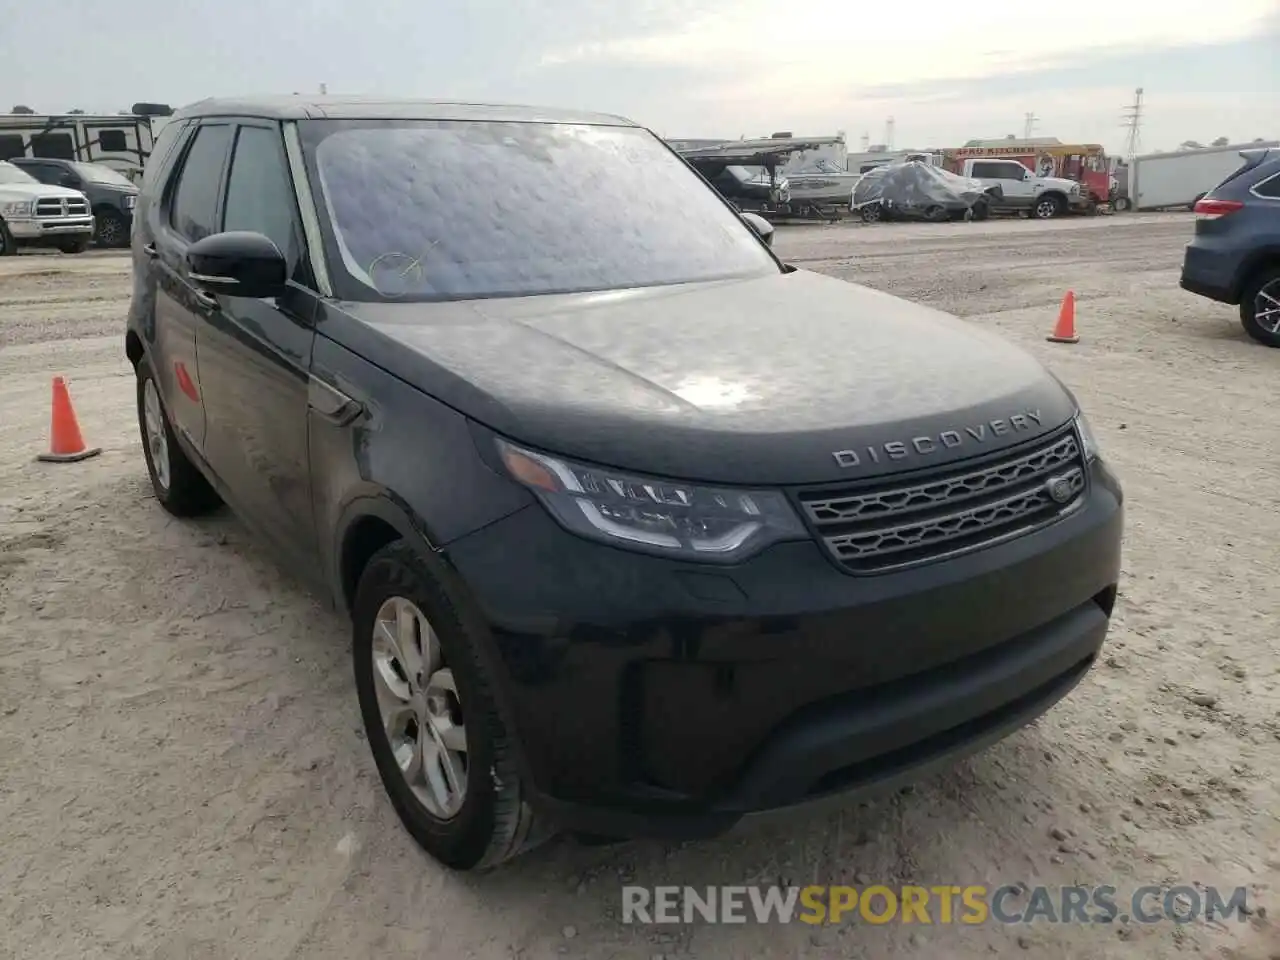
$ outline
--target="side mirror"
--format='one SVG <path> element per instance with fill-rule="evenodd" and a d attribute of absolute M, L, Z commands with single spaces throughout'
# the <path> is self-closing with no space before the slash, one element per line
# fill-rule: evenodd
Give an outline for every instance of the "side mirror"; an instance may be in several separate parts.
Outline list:
<path fill-rule="evenodd" d="M 287 283 L 287 267 L 284 255 L 272 240 L 257 232 L 234 231 L 210 235 L 192 244 L 186 254 L 191 280 L 210 293 L 233 297 L 268 298 L 280 296 L 285 292 Z"/>
<path fill-rule="evenodd" d="M 747 223 L 767 245 L 771 246 L 774 233 L 774 226 L 768 221 L 759 215 L 749 212 L 742 212 L 741 216 Z"/>

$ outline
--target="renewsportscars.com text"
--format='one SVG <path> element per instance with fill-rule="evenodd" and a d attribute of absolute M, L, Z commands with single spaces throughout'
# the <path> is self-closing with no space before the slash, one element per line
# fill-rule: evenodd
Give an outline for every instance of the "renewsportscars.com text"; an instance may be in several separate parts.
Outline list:
<path fill-rule="evenodd" d="M 1246 888 L 1238 887 L 1225 892 L 1215 888 L 1143 886 L 1123 895 L 1113 886 L 1027 887 L 1020 885 L 869 886 L 865 887 L 812 885 L 804 887 L 757 886 L 689 887 L 622 887 L 622 919 L 624 923 L 660 924 L 701 923 L 834 923 L 1003 924 L 1057 923 L 1068 924 L 1190 922 L 1202 919 L 1246 919 L 1248 909 Z"/>

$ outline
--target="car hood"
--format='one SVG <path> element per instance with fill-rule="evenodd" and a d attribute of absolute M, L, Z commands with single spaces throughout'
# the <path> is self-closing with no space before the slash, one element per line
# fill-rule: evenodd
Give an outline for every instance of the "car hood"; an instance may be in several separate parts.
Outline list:
<path fill-rule="evenodd" d="M 0 183 L 0 198 L 12 201 L 43 199 L 73 199 L 84 200 L 84 195 L 79 191 L 62 187 L 44 184 L 38 183 Z"/>
<path fill-rule="evenodd" d="M 766 277 L 610 292 L 426 304 L 340 304 L 362 323 L 341 325 L 354 351 L 503 435 L 543 450 L 602 464 L 681 479 L 760 484 L 789 484 L 843 480 L 932 466 L 1020 443 L 1060 426 L 1075 414 L 1075 400 L 1036 360 L 1007 342 L 949 315 L 863 287 L 808 271 Z"/>

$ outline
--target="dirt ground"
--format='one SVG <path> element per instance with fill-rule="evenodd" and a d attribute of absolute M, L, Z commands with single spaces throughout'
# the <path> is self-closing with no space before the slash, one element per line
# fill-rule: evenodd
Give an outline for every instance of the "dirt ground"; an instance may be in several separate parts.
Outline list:
<path fill-rule="evenodd" d="M 1125 572 L 1106 657 L 1080 688 L 1041 721 L 973 760 L 892 798 L 778 823 L 748 825 L 713 843 L 587 848 L 559 839 L 486 878 L 446 874 L 413 847 L 384 798 L 361 734 L 343 622 L 286 576 L 229 515 L 189 524 L 168 519 L 147 487 L 122 336 L 131 279 L 125 255 L 29 255 L 0 261 L 0 892 L 0 957 L 24 960 L 119 958 L 553 958 L 846 958 L 1015 956 L 1099 958 L 1215 957 L 1254 960 L 1280 957 L 1280 463 L 1279 353 L 1248 342 L 1232 310 L 1180 292 L 1175 281 L 1190 217 L 1171 213 L 1057 222 L 782 228 L 776 245 L 792 262 L 928 303 L 1003 333 L 1047 362 L 1079 395 L 1129 496 Z M 1123 894 L 1143 884 L 1249 886 L 1255 910 L 1245 922 L 1136 925 L 637 926 L 620 924 L 621 885 L 777 883 L 1114 884 Z M 87 441 L 105 452 L 75 466 L 33 462 L 47 443 L 50 376 L 66 374 Z M 1065 289 L 1078 295 L 1078 346 L 1045 343 Z"/>

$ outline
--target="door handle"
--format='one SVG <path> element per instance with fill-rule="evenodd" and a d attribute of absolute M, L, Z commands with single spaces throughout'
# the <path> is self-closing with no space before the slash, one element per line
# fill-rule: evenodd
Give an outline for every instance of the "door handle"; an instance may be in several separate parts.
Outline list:
<path fill-rule="evenodd" d="M 217 299 L 213 296 L 199 289 L 193 288 L 193 295 L 196 300 L 204 309 L 212 311 L 218 309 L 219 305 Z"/>
<path fill-rule="evenodd" d="M 142 250 L 148 257 L 153 258 L 158 256 L 157 250 L 154 244 L 150 243 L 143 245 Z"/>

